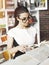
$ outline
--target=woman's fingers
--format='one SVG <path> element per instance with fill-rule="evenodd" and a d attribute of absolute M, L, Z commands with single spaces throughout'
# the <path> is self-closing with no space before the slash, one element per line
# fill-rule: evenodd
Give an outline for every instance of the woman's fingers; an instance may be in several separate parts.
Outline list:
<path fill-rule="evenodd" d="M 22 52 L 26 52 L 26 50 L 24 46 L 18 46 L 18 50 Z"/>
<path fill-rule="evenodd" d="M 33 48 L 26 45 L 21 45 L 23 46 L 19 46 L 18 50 L 22 52 L 25 52 L 33 49 Z"/>

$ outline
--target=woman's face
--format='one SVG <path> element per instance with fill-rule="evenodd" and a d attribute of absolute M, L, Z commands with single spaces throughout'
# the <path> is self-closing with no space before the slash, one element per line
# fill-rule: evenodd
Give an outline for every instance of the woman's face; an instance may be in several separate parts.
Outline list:
<path fill-rule="evenodd" d="M 18 20 L 20 25 L 24 27 L 27 27 L 29 24 L 29 13 L 21 13 L 17 20 Z"/>

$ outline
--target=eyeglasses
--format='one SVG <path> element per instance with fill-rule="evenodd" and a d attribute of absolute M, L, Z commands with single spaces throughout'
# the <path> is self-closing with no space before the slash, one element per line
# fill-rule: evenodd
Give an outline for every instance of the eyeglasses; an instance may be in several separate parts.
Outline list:
<path fill-rule="evenodd" d="M 23 21 L 21 22 L 26 23 L 26 21 L 32 19 L 32 16 L 27 16 L 29 17 L 25 17 L 22 19 L 19 17 L 17 17 L 21 20 Z"/>

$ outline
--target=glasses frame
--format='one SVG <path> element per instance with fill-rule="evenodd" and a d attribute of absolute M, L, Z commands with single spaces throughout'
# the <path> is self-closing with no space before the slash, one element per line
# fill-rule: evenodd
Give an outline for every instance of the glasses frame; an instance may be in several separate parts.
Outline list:
<path fill-rule="evenodd" d="M 26 21 L 32 19 L 32 16 L 30 15 L 27 17 L 25 17 L 22 19 L 18 16 L 19 19 L 22 20 L 23 23 L 26 23 Z"/>

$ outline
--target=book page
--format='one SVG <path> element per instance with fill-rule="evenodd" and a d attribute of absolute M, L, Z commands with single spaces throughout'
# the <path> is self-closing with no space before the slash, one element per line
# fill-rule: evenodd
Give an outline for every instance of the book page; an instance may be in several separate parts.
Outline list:
<path fill-rule="evenodd" d="M 31 65 L 29 64 L 34 65 L 38 65 L 40 62 L 35 58 L 27 54 L 23 54 L 25 55 L 22 55 L 16 58 L 14 61 L 17 63 L 16 61 L 19 61 L 17 62 L 22 63 L 26 65 Z"/>
<path fill-rule="evenodd" d="M 49 58 L 47 59 L 43 62 L 40 64 L 38 65 L 49 65 Z"/>
<path fill-rule="evenodd" d="M 45 45 L 45 46 L 40 47 L 36 49 L 29 52 L 26 53 L 28 54 L 40 61 L 40 63 L 47 59 L 49 56 L 49 47 Z"/>

